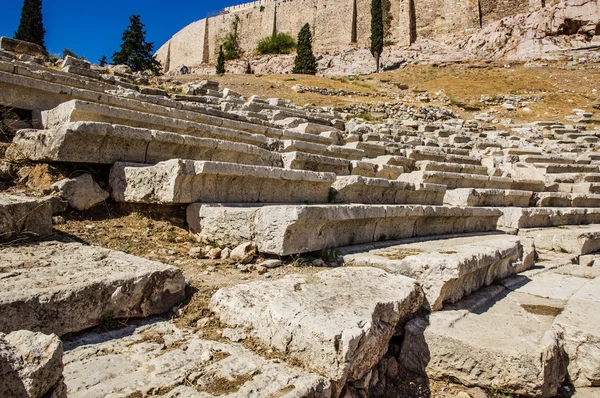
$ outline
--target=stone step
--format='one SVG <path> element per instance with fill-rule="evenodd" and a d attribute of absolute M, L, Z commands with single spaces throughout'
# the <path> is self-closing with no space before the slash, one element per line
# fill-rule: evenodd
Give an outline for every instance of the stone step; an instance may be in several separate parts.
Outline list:
<path fill-rule="evenodd" d="M 600 251 L 600 225 L 588 225 L 584 226 L 566 226 L 559 228 L 545 228 L 523 229 L 519 230 L 519 236 L 521 236 L 534 239 L 536 248 L 544 250 L 555 251 L 559 253 L 571 253 L 579 256 L 594 253 Z"/>
<path fill-rule="evenodd" d="M 478 165 L 467 164 L 449 163 L 445 163 L 426 161 L 420 161 L 416 163 L 416 169 L 423 171 L 435 171 L 456 173 L 467 174 L 474 174 L 488 176 L 488 171 L 487 167 L 482 166 Z"/>
<path fill-rule="evenodd" d="M 230 397 L 271 397 L 288 395 L 302 397 L 328 398 L 332 395 L 329 381 L 318 375 L 285 364 L 278 361 L 265 359 L 238 344 L 203 339 L 201 333 L 179 328 L 170 322 L 155 321 L 138 325 L 131 325 L 123 329 L 102 334 L 87 333 L 65 342 L 64 375 L 69 394 L 71 398 L 150 396 L 160 390 L 168 398 L 206 398 L 219 396 L 232 387 Z"/>
<path fill-rule="evenodd" d="M 507 276 L 532 268 L 535 255 L 535 249 L 532 238 L 498 234 L 483 235 L 479 234 L 475 240 L 473 236 L 455 235 L 421 239 L 408 239 L 404 241 L 377 243 L 353 246 L 341 249 L 345 264 L 355 266 L 369 266 L 383 269 L 388 272 L 416 279 L 422 287 L 431 310 L 436 311 L 442 309 L 444 303 L 453 303 L 479 289 Z"/>
<path fill-rule="evenodd" d="M 0 241 L 4 241 L 22 234 L 40 237 L 44 237 L 52 234 L 52 204 L 50 198 L 36 198 L 23 195 L 19 195 L 0 193 Z"/>
<path fill-rule="evenodd" d="M 419 185 L 415 185 L 400 181 L 392 181 L 388 179 L 361 177 L 363 176 L 350 176 L 346 177 L 338 177 L 332 186 L 331 202 L 338 203 L 386 204 L 410 204 L 433 205 L 442 205 L 444 196 L 446 190 L 445 186 L 432 184 Z"/>
<path fill-rule="evenodd" d="M 547 155 L 524 155 L 519 157 L 520 162 L 536 164 L 572 164 L 577 163 L 576 158 L 571 158 L 555 156 Z"/>
<path fill-rule="evenodd" d="M 550 184 L 553 183 L 568 183 L 572 184 L 583 183 L 600 183 L 600 173 L 560 173 L 556 174 L 546 174 L 546 182 Z"/>
<path fill-rule="evenodd" d="M 314 154 L 307 153 L 299 151 L 287 152 L 281 154 L 283 165 L 286 169 L 305 170 L 319 172 L 327 172 L 334 173 L 339 176 L 350 175 L 351 163 L 349 160 L 340 158 Z"/>
<path fill-rule="evenodd" d="M 411 150 L 406 150 L 406 157 L 410 158 L 416 161 L 430 161 L 442 163 L 451 163 L 464 164 L 481 165 L 481 160 L 475 159 L 470 156 L 447 154 L 442 151 L 438 150 L 430 149 L 413 149 Z"/>
<path fill-rule="evenodd" d="M 281 129 L 271 128 L 264 124 L 255 123 L 249 118 L 196 104 L 183 103 L 163 97 L 133 93 L 126 93 L 127 97 L 108 93 L 118 91 L 116 86 L 92 79 L 86 78 L 44 67 L 31 64 L 26 64 L 15 61 L 10 63 L 0 62 L 0 84 L 11 88 L 3 93 L 7 99 L 1 103 L 25 109 L 49 110 L 65 101 L 65 93 L 72 98 L 105 104 L 158 115 L 176 118 L 254 133 L 272 136 L 279 136 L 283 134 Z"/>
<path fill-rule="evenodd" d="M 375 158 L 365 158 L 361 160 L 368 163 L 380 165 L 384 165 L 397 166 L 403 167 L 405 171 L 412 171 L 415 166 L 415 160 L 404 157 L 395 155 L 388 155 L 384 156 L 379 156 Z"/>
<path fill-rule="evenodd" d="M 276 281 L 261 281 L 220 289 L 211 299 L 209 307 L 219 318 L 221 322 L 233 328 L 242 330 L 272 349 L 283 352 L 299 362 L 323 375 L 332 382 L 332 396 L 339 396 L 346 382 L 359 381 L 375 367 L 387 352 L 389 342 L 398 329 L 419 310 L 423 302 L 423 294 L 415 280 L 399 275 L 393 275 L 375 268 L 344 267 L 317 273 L 309 278 L 303 275 L 290 275 Z"/>
<path fill-rule="evenodd" d="M 78 243 L 49 241 L 30 245 L 0 247 L 0 331 L 5 333 L 22 329 L 62 335 L 83 330 L 99 324 L 107 317 L 116 319 L 144 317 L 169 311 L 184 299 L 186 282 L 180 269 L 120 252 L 84 245 Z"/>
<path fill-rule="evenodd" d="M 289 152 L 304 152 L 312 154 L 321 155 L 349 160 L 357 159 L 361 159 L 365 156 L 363 151 L 340 146 L 331 145 L 327 146 L 322 144 L 303 141 L 291 140 L 281 140 L 279 150 L 284 153 Z"/>
<path fill-rule="evenodd" d="M 374 158 L 385 155 L 386 151 L 385 146 L 377 144 L 364 142 L 353 142 L 345 145 L 344 148 L 346 148 L 361 151 L 369 158 Z"/>
<path fill-rule="evenodd" d="M 436 171 L 415 171 L 411 173 L 402 174 L 398 179 L 404 181 L 416 184 L 423 184 L 427 183 L 434 184 L 446 185 L 448 189 L 465 188 L 507 189 L 511 189 L 513 182 L 511 178 L 496 177 L 484 175 L 455 173 Z"/>
<path fill-rule="evenodd" d="M 595 194 L 600 194 L 600 183 L 558 183 L 557 188 L 558 192 L 571 193 L 588 194 L 586 193 Z"/>
<path fill-rule="evenodd" d="M 416 205 L 365 205 L 353 204 L 331 205 L 274 205 L 268 206 L 191 204 L 187 210 L 187 219 L 189 227 L 201 239 L 208 239 L 219 244 L 234 246 L 249 241 L 255 241 L 260 252 L 281 255 L 288 255 L 309 252 L 355 244 L 422 236 L 493 231 L 502 212 L 492 209 L 424 206 Z"/>
<path fill-rule="evenodd" d="M 253 145 L 210 138 L 202 138 L 168 132 L 97 122 L 76 122 L 64 124 L 51 130 L 20 130 L 13 140 L 13 145 L 7 150 L 7 157 L 16 160 L 28 160 L 50 162 L 64 162 L 98 164 L 111 164 L 117 161 L 121 161 L 153 164 L 162 161 L 175 158 L 182 158 L 195 160 L 218 161 L 253 165 L 282 167 L 281 155 Z"/>
<path fill-rule="evenodd" d="M 533 199 L 537 207 L 590 207 L 588 208 L 596 207 L 600 207 L 600 195 L 588 194 L 563 193 L 561 192 L 541 192 L 535 194 Z"/>
<path fill-rule="evenodd" d="M 535 167 L 548 174 L 556 174 L 579 173 L 599 173 L 599 167 L 594 165 L 578 164 L 535 164 Z"/>
<path fill-rule="evenodd" d="M 109 180 L 113 199 L 118 202 L 157 204 L 188 204 L 196 202 L 237 203 L 300 203 L 304 202 L 327 203 L 329 190 L 335 179 L 335 174 L 277 168 L 262 166 L 251 166 L 231 163 L 174 159 L 151 165 L 117 162 L 111 170 Z"/>
<path fill-rule="evenodd" d="M 523 208 L 512 207 L 508 208 L 496 208 L 504 214 L 500 219 L 498 225 L 509 228 L 529 228 L 548 227 L 568 225 L 583 225 L 600 223 L 600 209 L 596 208 Z"/>
<path fill-rule="evenodd" d="M 558 333 L 552 327 L 555 316 L 560 310 L 560 304 L 554 300 L 514 291 L 498 285 L 494 285 L 478 291 L 455 304 L 445 306 L 443 311 L 434 312 L 426 318 L 416 318 L 407 324 L 399 360 L 408 370 L 426 375 L 431 379 L 445 380 L 449 378 L 462 384 L 513 394 L 536 397 L 551 397 L 555 396 L 567 373 L 568 360 L 560 342 Z"/>
<path fill-rule="evenodd" d="M 533 192 L 529 191 L 512 190 L 492 189 L 460 188 L 459 189 L 447 190 L 444 197 L 444 204 L 452 206 L 492 207 L 529 207 Z"/>
<path fill-rule="evenodd" d="M 177 119 L 95 103 L 76 100 L 70 100 L 51 110 L 42 112 L 43 125 L 47 129 L 59 126 L 64 123 L 81 121 L 86 122 L 90 121 L 124 125 L 132 127 L 161 130 L 204 138 L 212 138 L 252 144 L 262 147 L 268 147 L 271 141 L 265 136 L 194 122 Z"/>

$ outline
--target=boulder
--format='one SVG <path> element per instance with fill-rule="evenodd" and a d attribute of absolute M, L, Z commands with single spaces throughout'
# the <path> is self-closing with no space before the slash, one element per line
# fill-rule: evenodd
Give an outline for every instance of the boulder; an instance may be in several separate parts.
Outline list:
<path fill-rule="evenodd" d="M 52 190 L 60 195 L 63 199 L 67 201 L 72 208 L 81 211 L 87 210 L 107 199 L 110 195 L 97 184 L 93 179 L 91 175 L 87 173 L 72 179 L 64 179 L 52 185 Z"/>
<path fill-rule="evenodd" d="M 54 398 L 65 398 L 62 375 L 63 371 L 63 344 L 56 335 L 47 335 L 37 332 L 21 330 L 6 335 L 0 332 L 0 397 L 39 398 L 43 396 L 50 396 Z"/>

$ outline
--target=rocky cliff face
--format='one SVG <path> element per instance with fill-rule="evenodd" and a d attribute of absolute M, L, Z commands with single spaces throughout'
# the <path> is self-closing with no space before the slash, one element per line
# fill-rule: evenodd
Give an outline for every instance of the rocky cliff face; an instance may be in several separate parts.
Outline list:
<path fill-rule="evenodd" d="M 466 41 L 458 45 L 464 58 L 488 59 L 527 60 L 539 58 L 557 59 L 565 56 L 565 51 L 574 49 L 587 47 L 600 44 L 600 3 L 596 0 L 568 0 L 557 5 L 534 12 L 505 18 L 501 20 L 490 24 L 481 31 L 473 35 Z"/>

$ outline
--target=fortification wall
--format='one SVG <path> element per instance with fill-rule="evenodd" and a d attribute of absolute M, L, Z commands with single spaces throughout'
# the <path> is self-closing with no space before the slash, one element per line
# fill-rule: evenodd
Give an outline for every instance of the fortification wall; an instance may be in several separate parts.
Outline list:
<path fill-rule="evenodd" d="M 157 58 L 170 70 L 178 69 L 183 65 L 193 65 L 216 61 L 220 44 L 227 33 L 231 31 L 234 20 L 238 18 L 238 40 L 243 54 L 250 55 L 254 53 L 259 40 L 277 32 L 285 32 L 295 37 L 305 23 L 309 23 L 313 31 L 313 47 L 318 51 L 352 43 L 364 48 L 370 46 L 371 0 L 262 0 L 228 8 L 219 15 L 198 21 L 186 27 L 176 34 L 157 51 Z M 559 0 L 390 0 L 384 21 L 387 40 L 399 45 L 409 45 L 418 38 L 442 40 L 451 34 L 472 33 L 489 23 L 501 18 L 552 4 Z"/>

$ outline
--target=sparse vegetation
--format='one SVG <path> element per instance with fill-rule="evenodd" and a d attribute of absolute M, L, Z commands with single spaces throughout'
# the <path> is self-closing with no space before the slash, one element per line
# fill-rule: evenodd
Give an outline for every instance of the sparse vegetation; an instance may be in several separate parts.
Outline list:
<path fill-rule="evenodd" d="M 221 51 L 223 54 L 225 60 L 234 60 L 240 58 L 241 52 L 238 40 L 238 34 L 239 18 L 236 14 L 231 25 L 231 29 L 225 36 L 222 43 L 221 47 Z"/>
<path fill-rule="evenodd" d="M 371 113 L 367 112 L 363 112 L 353 115 L 357 118 L 360 118 L 365 120 L 366 121 L 374 121 L 375 119 L 373 115 Z"/>
<path fill-rule="evenodd" d="M 274 35 L 266 37 L 260 40 L 257 47 L 257 52 L 260 54 L 289 54 L 295 50 L 297 44 L 294 38 L 290 35 L 283 32 L 281 32 Z"/>

